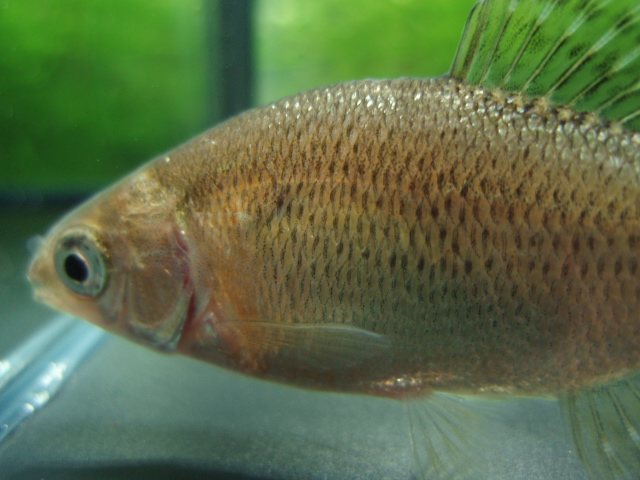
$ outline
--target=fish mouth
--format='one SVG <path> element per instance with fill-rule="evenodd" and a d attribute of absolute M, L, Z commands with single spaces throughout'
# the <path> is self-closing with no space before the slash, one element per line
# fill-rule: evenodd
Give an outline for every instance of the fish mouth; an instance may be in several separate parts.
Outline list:
<path fill-rule="evenodd" d="M 38 250 L 31 259 L 27 268 L 26 277 L 27 280 L 31 285 L 33 289 L 33 296 L 36 301 L 44 303 L 47 303 L 47 297 L 44 292 L 46 283 L 47 271 L 45 263 L 40 252 Z"/>

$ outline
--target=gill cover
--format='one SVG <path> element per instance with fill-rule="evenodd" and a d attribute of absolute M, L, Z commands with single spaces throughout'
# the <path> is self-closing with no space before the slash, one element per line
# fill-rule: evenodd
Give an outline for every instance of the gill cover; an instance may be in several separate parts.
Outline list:
<path fill-rule="evenodd" d="M 135 250 L 123 286 L 123 293 L 125 309 L 122 313 L 133 334 L 155 347 L 164 350 L 174 350 L 180 337 L 184 324 L 190 312 L 194 288 L 190 275 L 188 250 L 183 231 L 166 228 L 154 234 L 147 234 L 132 245 Z"/>

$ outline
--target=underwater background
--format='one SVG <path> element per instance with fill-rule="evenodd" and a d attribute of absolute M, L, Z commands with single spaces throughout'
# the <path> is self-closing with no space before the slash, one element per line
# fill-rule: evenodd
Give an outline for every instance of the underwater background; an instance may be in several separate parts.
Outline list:
<path fill-rule="evenodd" d="M 410 478 L 412 458 L 402 405 L 394 401 L 354 396 L 312 393 L 247 379 L 188 359 L 161 355 L 91 330 L 82 331 L 44 306 L 34 304 L 25 277 L 29 239 L 44 232 L 64 211 L 146 161 L 237 112 L 304 90 L 351 79 L 437 76 L 447 72 L 473 0 L 317 1 L 276 0 L 248 1 L 182 0 L 87 0 L 79 3 L 50 0 L 0 0 L 0 281 L 0 471 L 9 478 L 161 478 Z M 584 479 L 579 461 L 564 437 L 556 403 L 531 399 L 505 419 L 528 433 L 505 439 L 500 451 L 515 462 L 496 473 L 496 478 Z M 59 390 L 49 388 L 54 382 L 43 373 L 62 350 L 75 352 L 55 381 L 70 380 Z M 15 418 L 26 418 L 39 401 L 44 408 L 19 426 Z M 36 337 L 42 328 L 51 327 L 47 336 Z M 41 393 L 25 402 L 23 394 Z M 83 340 L 89 347 L 77 350 Z"/>

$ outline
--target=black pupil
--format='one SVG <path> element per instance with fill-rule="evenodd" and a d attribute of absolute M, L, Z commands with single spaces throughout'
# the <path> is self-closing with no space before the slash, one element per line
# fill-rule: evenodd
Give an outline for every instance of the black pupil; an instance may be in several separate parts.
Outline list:
<path fill-rule="evenodd" d="M 64 265 L 65 272 L 69 278 L 77 282 L 82 283 L 88 279 L 89 275 L 89 270 L 85 260 L 80 256 L 76 254 L 71 254 L 66 257 Z"/>

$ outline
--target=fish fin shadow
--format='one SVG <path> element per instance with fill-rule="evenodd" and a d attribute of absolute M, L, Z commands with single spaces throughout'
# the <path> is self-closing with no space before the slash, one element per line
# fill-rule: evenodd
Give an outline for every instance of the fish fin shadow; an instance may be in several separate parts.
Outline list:
<path fill-rule="evenodd" d="M 640 476 L 640 374 L 621 380 L 611 385 L 591 388 L 572 395 L 567 395 L 561 398 L 561 407 L 563 422 L 567 431 L 571 432 L 576 448 L 590 479 L 597 480 L 637 480 Z"/>

